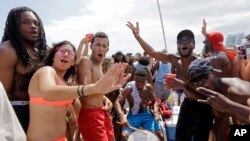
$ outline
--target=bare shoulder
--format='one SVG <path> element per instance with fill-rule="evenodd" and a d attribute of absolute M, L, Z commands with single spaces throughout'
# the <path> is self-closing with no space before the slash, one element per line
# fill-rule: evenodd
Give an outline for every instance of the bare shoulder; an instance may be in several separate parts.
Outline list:
<path fill-rule="evenodd" d="M 35 72 L 34 76 L 39 76 L 37 77 L 43 76 L 48 74 L 52 74 L 56 75 L 56 72 L 54 68 L 50 66 L 45 66 L 39 69 Z"/>
<path fill-rule="evenodd" d="M 11 41 L 6 41 L 0 44 L 0 60 L 4 61 L 5 63 L 12 64 L 16 64 L 18 60 L 18 57 L 17 57 L 15 49 L 13 48 L 11 43 L 9 42 Z"/>
<path fill-rule="evenodd" d="M 173 67 L 174 66 L 177 64 L 178 64 L 178 62 L 180 59 L 181 58 L 177 55 L 172 53 L 168 53 L 167 55 L 169 59 L 169 62 L 165 61 L 161 61 L 164 63 L 171 63 Z"/>

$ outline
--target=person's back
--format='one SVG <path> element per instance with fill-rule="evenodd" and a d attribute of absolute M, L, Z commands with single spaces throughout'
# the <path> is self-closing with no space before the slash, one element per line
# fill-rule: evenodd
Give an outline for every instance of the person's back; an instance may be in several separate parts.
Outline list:
<path fill-rule="evenodd" d="M 28 127 L 29 117 L 29 106 L 28 108 L 29 100 L 27 88 L 31 77 L 36 70 L 42 66 L 46 55 L 46 43 L 44 31 L 41 20 L 38 16 L 34 11 L 27 7 L 19 7 L 12 9 L 9 13 L 6 23 L 5 31 L 0 46 L 0 66 L 1 64 L 0 73 L 0 81 L 2 82 L 5 89 L 13 107 L 22 126 L 26 132 Z"/>

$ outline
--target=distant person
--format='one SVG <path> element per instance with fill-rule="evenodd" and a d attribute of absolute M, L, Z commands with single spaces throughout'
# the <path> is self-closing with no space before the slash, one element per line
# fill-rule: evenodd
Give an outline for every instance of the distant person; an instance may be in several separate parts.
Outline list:
<path fill-rule="evenodd" d="M 121 51 L 117 51 L 115 55 L 115 57 L 114 62 L 117 63 L 121 62 L 126 63 L 128 62 L 126 57 Z"/>
<path fill-rule="evenodd" d="M 28 87 L 30 79 L 36 70 L 43 66 L 46 55 L 47 46 L 46 43 L 45 34 L 42 22 L 38 15 L 31 9 L 27 7 L 17 7 L 10 10 L 8 15 L 5 26 L 1 44 L 0 45 L 0 65 L 1 63 L 0 72 L 0 79 L 5 89 L 9 99 L 22 126 L 26 133 L 28 128 L 29 122 L 29 102 Z"/>
<path fill-rule="evenodd" d="M 62 41 L 57 44 L 51 49 L 48 57 L 46 61 L 46 66 L 43 67 L 36 71 L 32 78 L 31 78 L 28 91 L 29 91 L 30 101 L 30 122 L 27 135 L 27 139 L 30 141 L 65 141 L 66 125 L 66 117 L 68 110 L 72 103 L 75 98 L 79 98 L 81 99 L 95 95 L 103 96 L 102 92 L 107 93 L 120 88 L 126 81 L 128 79 L 123 77 L 124 71 L 127 67 L 125 65 L 119 64 L 114 65 L 103 77 L 94 83 L 90 84 L 75 86 L 68 86 L 68 79 L 75 75 L 76 71 L 75 67 L 76 53 L 76 49 L 70 42 L 66 41 Z M 121 81 L 117 81 L 118 78 Z"/>
<path fill-rule="evenodd" d="M 166 100 L 169 96 L 170 92 L 170 88 L 169 90 L 165 85 L 164 82 L 165 78 L 164 80 L 165 75 L 171 73 L 171 64 L 169 63 L 164 63 L 161 61 L 157 61 L 153 68 L 153 72 L 157 74 L 156 75 L 154 85 L 156 96 L 156 97 L 161 99 L 162 102 Z"/>

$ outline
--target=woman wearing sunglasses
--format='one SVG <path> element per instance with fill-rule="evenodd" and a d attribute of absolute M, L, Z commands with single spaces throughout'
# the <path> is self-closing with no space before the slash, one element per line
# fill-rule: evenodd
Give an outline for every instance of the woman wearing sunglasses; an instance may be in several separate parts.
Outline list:
<path fill-rule="evenodd" d="M 30 141 L 65 141 L 66 123 L 66 115 L 68 111 L 68 108 L 72 103 L 75 98 L 82 98 L 92 94 L 101 93 L 108 93 L 114 90 L 121 88 L 130 76 L 123 77 L 124 71 L 126 69 L 126 65 L 119 64 L 115 64 L 100 80 L 93 84 L 88 85 L 68 86 L 68 80 L 75 78 L 75 69 L 76 51 L 74 46 L 66 40 L 54 45 L 54 46 L 50 51 L 48 57 L 46 61 L 46 65 L 35 72 L 30 82 L 28 90 L 30 98 L 30 122 L 27 134 L 27 139 Z"/>

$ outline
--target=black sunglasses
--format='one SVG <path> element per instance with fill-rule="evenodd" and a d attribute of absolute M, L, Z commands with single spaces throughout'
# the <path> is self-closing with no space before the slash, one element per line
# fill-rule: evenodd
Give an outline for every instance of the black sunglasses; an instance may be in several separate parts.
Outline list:
<path fill-rule="evenodd" d="M 187 39 L 183 40 L 179 39 L 181 40 L 177 40 L 177 44 L 190 44 L 194 42 L 193 39 Z"/>

